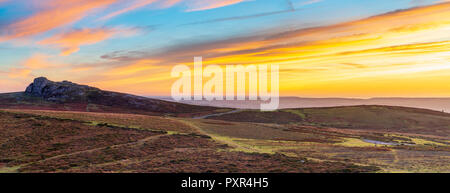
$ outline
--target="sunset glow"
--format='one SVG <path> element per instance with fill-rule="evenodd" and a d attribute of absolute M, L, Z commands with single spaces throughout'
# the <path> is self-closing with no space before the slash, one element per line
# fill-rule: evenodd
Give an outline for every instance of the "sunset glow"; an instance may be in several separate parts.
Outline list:
<path fill-rule="evenodd" d="M 203 56 L 203 65 L 242 65 L 277 64 L 280 68 L 280 94 L 284 96 L 323 97 L 450 97 L 450 2 L 441 0 L 403 1 L 380 0 L 366 1 L 345 0 L 339 2 L 331 0 L 314 1 L 306 0 L 277 1 L 269 0 L 216 0 L 212 1 L 190 0 L 165 1 L 159 0 L 144 1 L 104 0 L 95 1 L 71 0 L 63 4 L 53 0 L 35 1 L 28 6 L 26 0 L 0 1 L 0 92 L 22 91 L 33 78 L 43 76 L 56 80 L 69 80 L 98 87 L 103 89 L 145 95 L 170 95 L 170 85 L 176 80 L 170 77 L 171 69 L 178 64 L 193 65 L 194 57 Z M 24 9 L 12 14 L 18 8 Z"/>

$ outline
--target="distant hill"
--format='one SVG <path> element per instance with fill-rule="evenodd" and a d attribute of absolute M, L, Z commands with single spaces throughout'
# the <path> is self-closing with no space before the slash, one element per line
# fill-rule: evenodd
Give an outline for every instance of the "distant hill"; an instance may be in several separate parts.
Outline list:
<path fill-rule="evenodd" d="M 26 88 L 25 92 L 10 93 L 0 94 L 0 108 L 44 109 L 57 110 L 83 111 L 102 112 L 132 113 L 147 114 L 172 114 L 197 113 L 213 111 L 218 108 L 184 104 L 143 97 L 129 94 L 106 91 L 93 87 L 78 84 L 67 81 L 57 82 L 51 81 L 44 77 L 37 78 Z"/>
<path fill-rule="evenodd" d="M 210 119 L 238 122 L 273 123 L 285 124 L 296 123 L 320 127 L 326 127 L 346 129 L 368 130 L 384 132 L 396 132 L 416 134 L 431 135 L 446 137 L 450 137 L 450 114 L 429 110 L 404 107 L 382 106 L 377 106 L 372 105 L 368 106 L 325 107 L 319 108 L 284 109 L 274 112 L 261 112 L 257 110 L 245 110 L 234 113 L 208 117 Z"/>
<path fill-rule="evenodd" d="M 428 109 L 438 111 L 450 112 L 450 98 L 378 98 L 364 99 L 342 98 L 311 98 L 289 97 L 280 97 L 280 109 L 293 108 L 329 107 L 347 106 L 366 105 L 375 105 L 398 106 Z M 252 109 L 259 109 L 262 102 L 260 101 L 208 101 L 205 100 L 201 101 L 179 101 L 186 104 L 209 106 L 231 108 Z M 162 100 L 172 101 L 171 97 L 156 97 Z"/>

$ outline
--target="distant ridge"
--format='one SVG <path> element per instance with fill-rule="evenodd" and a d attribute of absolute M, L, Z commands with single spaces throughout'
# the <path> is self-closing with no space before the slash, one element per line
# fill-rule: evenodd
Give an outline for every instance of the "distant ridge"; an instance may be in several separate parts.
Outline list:
<path fill-rule="evenodd" d="M 251 101 L 247 100 L 243 101 L 205 101 L 173 101 L 171 97 L 145 97 L 122 93 L 101 90 L 101 89 L 85 85 L 76 84 L 69 81 L 55 82 L 44 77 L 40 77 L 35 79 L 25 90 L 25 92 L 11 93 L 0 94 L 0 108 L 14 108 L 37 109 L 80 111 L 151 114 L 149 115 L 171 114 L 193 116 L 204 115 L 221 108 L 254 109 L 259 109 L 262 101 Z M 364 99 L 344 98 L 311 98 L 289 97 L 281 97 L 279 109 L 299 108 L 333 107 L 367 105 L 377 105 L 406 107 L 426 109 L 443 112 L 450 112 L 450 98 L 403 98 L 399 97 L 377 98 Z"/>
<path fill-rule="evenodd" d="M 393 97 L 364 99 L 348 98 L 312 98 L 290 97 L 280 97 L 280 109 L 295 108 L 304 108 L 327 107 L 352 106 L 365 105 L 374 105 L 397 106 L 426 109 L 438 111 L 450 112 L 450 98 L 411 98 Z M 186 104 L 231 108 L 252 109 L 259 109 L 260 105 L 263 101 L 251 101 L 247 100 L 243 101 L 208 101 L 205 100 L 201 101 L 179 101 Z M 154 97 L 162 100 L 173 101 L 170 97 Z"/>

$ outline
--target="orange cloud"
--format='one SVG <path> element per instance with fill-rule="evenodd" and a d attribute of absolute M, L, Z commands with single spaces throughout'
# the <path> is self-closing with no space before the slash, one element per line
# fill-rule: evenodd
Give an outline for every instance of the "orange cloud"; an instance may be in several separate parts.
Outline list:
<path fill-rule="evenodd" d="M 62 48 L 61 55 L 66 56 L 78 51 L 80 46 L 85 45 L 93 44 L 104 40 L 114 35 L 116 31 L 109 29 L 83 29 L 79 30 L 74 30 L 67 33 L 63 33 L 49 38 L 41 41 L 40 44 L 45 45 L 55 45 Z"/>
<path fill-rule="evenodd" d="M 70 72 L 76 73 L 85 72 L 93 69 L 93 67 L 88 67 L 81 66 L 77 67 L 72 67 L 74 68 L 70 69 Z"/>
<path fill-rule="evenodd" d="M 160 54 L 141 55 L 142 53 L 130 53 L 126 56 L 114 56 L 121 62 L 140 59 L 158 60 L 158 67 L 164 68 L 154 72 L 155 76 L 146 76 L 145 72 L 149 70 L 149 66 L 127 66 L 137 70 L 129 71 L 124 68 L 118 67 L 118 71 L 131 72 L 124 78 L 123 74 L 109 74 L 112 81 L 99 83 L 99 85 L 106 85 L 110 88 L 128 89 L 137 92 L 153 92 L 153 88 L 144 87 L 145 85 L 168 80 L 171 67 L 176 64 L 181 63 L 192 65 L 193 56 L 204 56 L 203 65 L 216 64 L 220 65 L 243 64 L 280 64 L 280 88 L 283 95 L 299 95 L 315 97 L 365 97 L 388 96 L 450 96 L 448 88 L 448 77 L 450 73 L 450 36 L 450 3 L 444 3 L 425 7 L 421 7 L 384 14 L 360 20 L 342 23 L 328 26 L 290 31 L 268 35 L 256 35 L 190 45 L 177 46 Z"/>
<path fill-rule="evenodd" d="M 237 63 L 273 62 L 290 60 L 294 61 L 314 57 L 318 57 L 328 54 L 333 54 L 344 52 L 367 50 L 386 47 L 387 48 L 395 46 L 431 42 L 438 42 L 449 38 L 448 31 L 450 24 L 450 3 L 445 3 L 436 5 L 389 13 L 360 20 L 322 27 L 297 30 L 280 33 L 268 36 L 259 36 L 232 39 L 225 41 L 213 42 L 200 45 L 191 45 L 181 48 L 174 49 L 162 55 L 162 57 L 182 58 L 187 55 L 208 55 L 209 63 L 224 64 Z M 399 46 L 400 49 L 410 49 L 412 46 Z M 410 18 L 417 18 L 413 20 Z"/>
<path fill-rule="evenodd" d="M 26 78 L 30 76 L 32 71 L 30 69 L 20 68 L 11 68 L 8 73 L 8 77 L 13 78 Z"/>
<path fill-rule="evenodd" d="M 2 72 L 5 74 L 9 77 L 12 78 L 24 80 L 27 79 L 27 80 L 32 78 L 33 74 L 40 73 L 38 74 L 45 73 L 50 73 L 50 74 L 68 67 L 69 66 L 65 64 L 55 63 L 49 60 L 50 56 L 45 54 L 36 53 L 29 57 L 30 58 L 25 59 L 16 67 L 9 68 L 6 72 Z M 48 71 L 51 67 L 52 71 Z"/>
<path fill-rule="evenodd" d="M 9 25 L 5 28 L 6 32 L 6 37 L 3 39 L 9 39 L 20 38 L 34 35 L 42 33 L 50 30 L 79 20 L 88 14 L 88 12 L 96 8 L 104 7 L 111 4 L 117 0 L 67 0 L 63 1 L 57 0 L 53 0 L 48 2 L 43 3 L 44 9 L 24 19 Z"/>
<path fill-rule="evenodd" d="M 152 70 L 162 68 L 154 65 L 157 64 L 158 61 L 152 60 L 144 60 L 146 59 L 138 61 L 137 62 L 132 64 L 115 68 L 111 70 L 106 73 L 108 75 L 116 76 L 125 75 L 135 75 L 135 73 L 136 73 L 148 70 Z"/>
<path fill-rule="evenodd" d="M 51 63 L 47 60 L 49 56 L 48 55 L 40 54 L 35 54 L 31 56 L 31 57 L 24 61 L 22 65 L 28 69 L 32 70 L 37 69 L 41 69 L 51 67 Z"/>

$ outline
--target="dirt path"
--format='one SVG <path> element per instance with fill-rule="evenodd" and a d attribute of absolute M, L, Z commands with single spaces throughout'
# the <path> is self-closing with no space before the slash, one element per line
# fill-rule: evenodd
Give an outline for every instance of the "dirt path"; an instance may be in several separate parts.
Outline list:
<path fill-rule="evenodd" d="M 163 134 L 165 135 L 161 135 L 151 136 L 146 138 L 133 142 L 121 144 L 111 145 L 112 146 L 107 146 L 91 149 L 80 151 L 75 152 L 67 154 L 63 154 L 55 156 L 41 160 L 34 162 L 26 164 L 27 165 L 37 163 L 39 163 L 55 159 L 63 157 L 76 155 L 84 153 L 90 153 L 107 148 L 114 148 L 131 145 L 132 146 L 142 145 L 146 142 L 147 142 L 158 139 L 159 138 L 163 136 L 165 136 L 168 134 Z"/>
<path fill-rule="evenodd" d="M 196 117 L 192 118 L 194 119 L 205 119 L 211 117 L 224 115 L 229 114 L 235 113 L 243 111 L 243 109 L 235 109 L 237 110 L 227 111 L 229 112 L 218 113 L 205 115 Z"/>
<path fill-rule="evenodd" d="M 155 154 L 140 158 L 135 158 L 120 160 L 115 161 L 111 162 L 103 163 L 99 164 L 95 164 L 94 167 L 103 167 L 112 165 L 117 164 L 128 164 L 126 165 L 132 164 L 136 164 L 151 160 L 158 159 L 160 159 L 160 155 L 165 154 L 169 152 L 177 152 L 181 151 L 185 152 L 187 151 L 191 151 L 195 148 L 176 148 L 174 149 L 173 149 L 157 153 L 158 154 Z M 202 147 L 201 149 L 203 149 Z"/>
<path fill-rule="evenodd" d="M 238 150 L 242 150 L 250 152 L 263 153 L 265 153 L 258 149 L 257 148 L 247 147 L 235 142 L 232 140 L 227 140 L 217 135 L 212 134 L 205 131 L 200 127 L 187 120 L 176 119 L 179 121 L 189 126 L 199 132 L 199 134 L 210 136 L 212 139 L 220 143 L 225 144 L 234 148 Z"/>

